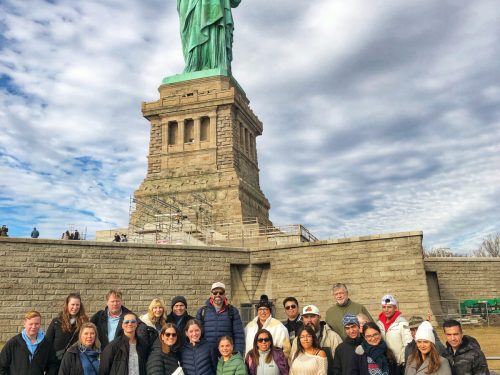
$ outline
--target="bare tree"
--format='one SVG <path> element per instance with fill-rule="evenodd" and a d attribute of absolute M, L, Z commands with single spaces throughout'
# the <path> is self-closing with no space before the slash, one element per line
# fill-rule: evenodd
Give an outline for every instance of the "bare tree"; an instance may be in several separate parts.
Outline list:
<path fill-rule="evenodd" d="M 450 257 L 461 256 L 461 255 L 453 253 L 450 248 L 434 248 L 428 249 L 424 248 L 424 256 L 427 257 Z"/>
<path fill-rule="evenodd" d="M 472 254 L 477 257 L 500 257 L 500 232 L 492 235 L 491 234 L 485 238 L 484 238 L 482 243 L 478 249 L 472 251 Z"/>

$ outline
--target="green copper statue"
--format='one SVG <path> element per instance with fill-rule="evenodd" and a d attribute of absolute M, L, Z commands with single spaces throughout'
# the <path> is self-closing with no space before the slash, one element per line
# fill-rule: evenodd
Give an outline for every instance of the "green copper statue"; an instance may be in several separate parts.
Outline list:
<path fill-rule="evenodd" d="M 231 70 L 233 33 L 234 28 L 231 9 L 238 6 L 241 0 L 177 0 L 177 8 L 180 20 L 180 31 L 185 62 L 184 73 L 218 68 L 224 74 L 231 75 Z"/>

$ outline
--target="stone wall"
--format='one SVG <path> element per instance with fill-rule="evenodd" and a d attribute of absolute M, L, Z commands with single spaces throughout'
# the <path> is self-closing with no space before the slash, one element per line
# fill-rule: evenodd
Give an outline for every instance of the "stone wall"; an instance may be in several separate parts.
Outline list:
<path fill-rule="evenodd" d="M 437 276 L 439 290 L 436 296 L 443 300 L 459 300 L 489 298 L 500 298 L 500 258 L 426 258 L 424 264 L 429 279 L 434 272 Z"/>
<path fill-rule="evenodd" d="M 105 294 L 109 288 L 120 288 L 124 293 L 124 302 L 126 306 L 141 314 L 145 312 L 152 299 L 159 296 L 168 301 L 177 294 L 184 294 L 189 302 L 188 310 L 192 313 L 205 300 L 211 284 L 216 280 L 226 282 L 231 296 L 230 264 L 249 264 L 249 252 L 240 249 L 204 248 L 183 246 L 167 247 L 127 243 L 102 243 L 86 241 L 34 240 L 28 239 L 6 239 L 0 238 L 0 342 L 3 342 L 20 330 L 22 318 L 27 310 L 36 309 L 42 313 L 44 327 L 60 311 L 66 295 L 72 291 L 79 291 L 89 316 L 105 306 Z"/>
<path fill-rule="evenodd" d="M 421 246 L 422 232 L 408 232 L 268 247 L 256 250 L 214 247 L 166 246 L 120 243 L 0 238 L 0 343 L 20 330 L 23 313 L 32 308 L 39 309 L 43 314 L 45 327 L 58 312 L 67 293 L 76 290 L 80 291 L 89 316 L 105 306 L 104 296 L 110 287 L 123 289 L 125 305 L 141 314 L 145 312 L 151 299 L 159 296 L 168 301 L 177 294 L 186 295 L 189 304 L 188 311 L 193 314 L 206 298 L 212 281 L 220 280 L 226 283 L 231 301 L 238 306 L 255 301 L 264 293 L 277 302 L 277 318 L 285 318 L 281 303 L 286 296 L 295 295 L 301 305 L 315 302 L 323 313 L 332 303 L 331 285 L 341 281 L 348 285 L 352 299 L 365 305 L 375 317 L 380 310 L 379 301 L 384 293 L 393 293 L 400 302 L 400 308 L 407 317 L 414 314 L 424 315 L 431 307 L 425 272 L 438 272 L 440 290 L 445 298 L 459 298 L 466 295 L 459 290 L 482 290 L 480 298 L 498 294 L 500 262 L 496 260 L 452 259 L 425 260 L 425 270 Z M 469 280 L 459 284 L 465 273 Z"/>

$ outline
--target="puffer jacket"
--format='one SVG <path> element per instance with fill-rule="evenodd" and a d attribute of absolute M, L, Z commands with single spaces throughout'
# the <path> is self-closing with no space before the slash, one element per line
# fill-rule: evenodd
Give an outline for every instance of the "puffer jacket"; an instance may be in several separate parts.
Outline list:
<path fill-rule="evenodd" d="M 217 366 L 217 375 L 247 375 L 246 367 L 243 358 L 239 352 L 235 352 L 227 361 L 224 361 L 223 357 L 220 357 Z"/>
<path fill-rule="evenodd" d="M 407 363 L 405 370 L 404 375 L 451 375 L 451 370 L 448 361 L 444 358 L 440 356 L 441 365 L 438 371 L 429 374 L 428 371 L 429 358 L 428 357 L 417 370 L 415 362 Z"/>
<path fill-rule="evenodd" d="M 203 339 L 194 346 L 188 342 L 184 344 L 181 354 L 181 365 L 185 374 L 188 375 L 215 375 L 216 361 L 214 350 L 213 351 L 213 346 L 204 339 Z"/>
<path fill-rule="evenodd" d="M 377 324 L 381 330 L 382 336 L 388 347 L 393 351 L 399 366 L 405 364 L 405 348 L 413 339 L 408 323 L 405 318 L 400 314 L 395 320 L 389 327 L 386 332 L 385 327 L 381 319 L 385 318 L 384 314 L 380 314 Z"/>
<path fill-rule="evenodd" d="M 171 375 L 180 365 L 180 357 L 179 353 L 175 352 L 164 353 L 159 345 L 155 345 L 154 349 L 149 356 L 147 363 L 147 375 Z"/>
<path fill-rule="evenodd" d="M 442 354 L 449 362 L 453 375 L 489 375 L 489 370 L 485 356 L 476 340 L 472 337 L 464 335 L 462 341 L 462 343 L 455 353 L 449 344 L 447 342 L 447 347 L 445 353 Z"/>
<path fill-rule="evenodd" d="M 196 319 L 202 321 L 204 332 L 204 337 L 208 343 L 215 347 L 219 338 L 220 337 L 226 335 L 232 337 L 234 344 L 234 348 L 241 353 L 245 353 L 245 336 L 242 321 L 238 309 L 225 303 L 224 307 L 221 311 L 217 312 L 211 303 L 209 298 L 205 304 L 204 310 L 205 308 L 204 318 L 202 318 L 203 312 L 203 308 L 199 309 L 196 315 Z M 232 309 L 232 319 L 229 313 L 229 309 Z"/>
<path fill-rule="evenodd" d="M 102 352 L 99 373 L 101 375 L 128 375 L 129 357 L 130 346 L 128 336 L 122 335 L 114 339 Z M 139 375 L 146 375 L 146 364 L 148 357 L 148 345 L 143 343 L 137 337 L 136 346 L 139 362 Z"/>

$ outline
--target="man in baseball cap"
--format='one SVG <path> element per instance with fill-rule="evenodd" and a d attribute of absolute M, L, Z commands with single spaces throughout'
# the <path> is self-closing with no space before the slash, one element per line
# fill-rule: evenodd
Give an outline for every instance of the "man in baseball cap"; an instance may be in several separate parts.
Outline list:
<path fill-rule="evenodd" d="M 206 300 L 205 305 L 200 308 L 195 317 L 202 323 L 204 331 L 204 337 L 212 346 L 215 351 L 218 339 L 222 336 L 226 335 L 233 338 L 235 350 L 244 353 L 245 347 L 245 341 L 243 325 L 241 319 L 238 309 L 229 303 L 226 297 L 226 288 L 224 283 L 220 282 L 214 282 L 211 287 L 210 297 Z"/>
<path fill-rule="evenodd" d="M 379 315 L 379 319 L 377 323 L 381 330 L 382 335 L 387 345 L 395 354 L 399 367 L 404 371 L 405 357 L 405 346 L 413 340 L 408 323 L 401 313 L 398 309 L 398 304 L 396 298 L 391 294 L 386 294 L 381 299 L 381 303 L 382 311 Z"/>

